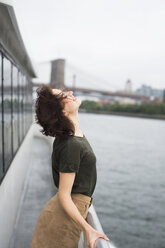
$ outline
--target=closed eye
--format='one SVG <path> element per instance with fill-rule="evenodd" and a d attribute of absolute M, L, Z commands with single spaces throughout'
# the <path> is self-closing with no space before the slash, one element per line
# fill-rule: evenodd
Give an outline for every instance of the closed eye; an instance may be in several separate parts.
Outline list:
<path fill-rule="evenodd" d="M 74 97 L 72 95 L 72 97 L 68 95 L 66 95 L 64 91 L 61 92 L 57 95 L 60 95 L 63 99 L 67 99 L 66 98 L 72 101 L 73 101 Z"/>
<path fill-rule="evenodd" d="M 59 92 L 61 93 L 57 94 L 63 98 L 67 98 L 67 94 L 66 96 L 64 92 Z"/>

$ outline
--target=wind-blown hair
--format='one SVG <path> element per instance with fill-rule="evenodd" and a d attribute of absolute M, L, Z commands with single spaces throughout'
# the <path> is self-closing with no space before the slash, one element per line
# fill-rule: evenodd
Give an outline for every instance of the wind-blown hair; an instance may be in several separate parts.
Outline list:
<path fill-rule="evenodd" d="M 53 94 L 52 89 L 50 86 L 43 84 L 36 90 L 37 96 L 35 103 L 35 120 L 37 124 L 41 125 L 43 129 L 39 131 L 44 135 L 48 136 L 65 138 L 69 135 L 74 135 L 75 131 L 75 127 L 72 121 L 67 117 L 66 117 L 62 111 L 64 106 L 62 100 L 67 97 L 62 94 L 64 90 L 65 89 L 60 89 L 63 91 L 58 94 L 57 95 Z"/>

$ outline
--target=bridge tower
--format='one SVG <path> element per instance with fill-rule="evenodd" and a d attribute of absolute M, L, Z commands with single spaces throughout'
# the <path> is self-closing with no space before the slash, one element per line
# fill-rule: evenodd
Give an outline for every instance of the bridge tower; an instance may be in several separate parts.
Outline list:
<path fill-rule="evenodd" d="M 65 87 L 64 83 L 65 65 L 65 59 L 55 59 L 57 60 L 52 60 L 51 63 L 51 69 L 50 86 L 53 88 L 61 88 Z"/>

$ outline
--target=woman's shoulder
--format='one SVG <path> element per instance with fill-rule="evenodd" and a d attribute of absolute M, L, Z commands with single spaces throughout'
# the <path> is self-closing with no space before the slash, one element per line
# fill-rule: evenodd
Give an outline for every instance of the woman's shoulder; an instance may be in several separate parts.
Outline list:
<path fill-rule="evenodd" d="M 79 140 L 74 138 L 74 136 L 69 136 L 65 138 L 56 137 L 53 143 L 54 146 L 68 147 L 72 146 L 70 147 L 81 147 L 81 142 L 79 142 Z"/>

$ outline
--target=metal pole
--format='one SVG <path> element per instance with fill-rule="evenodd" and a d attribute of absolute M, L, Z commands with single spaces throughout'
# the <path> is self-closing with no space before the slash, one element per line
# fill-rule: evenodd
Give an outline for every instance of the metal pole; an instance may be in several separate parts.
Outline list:
<path fill-rule="evenodd" d="M 72 85 L 73 91 L 73 95 L 76 96 L 76 75 L 74 73 L 73 78 Z"/>

